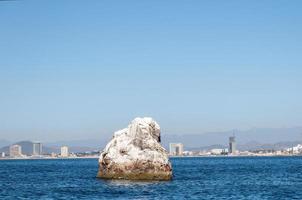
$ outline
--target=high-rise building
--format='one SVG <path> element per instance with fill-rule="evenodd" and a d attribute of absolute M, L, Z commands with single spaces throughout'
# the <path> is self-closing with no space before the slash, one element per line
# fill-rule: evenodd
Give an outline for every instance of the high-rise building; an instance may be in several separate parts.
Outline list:
<path fill-rule="evenodd" d="M 68 147 L 66 146 L 62 146 L 61 149 L 61 157 L 68 157 L 69 156 Z"/>
<path fill-rule="evenodd" d="M 5 156 L 5 152 L 2 152 L 1 155 L 2 158 L 6 157 Z"/>
<path fill-rule="evenodd" d="M 236 145 L 235 136 L 231 136 L 233 137 L 229 137 L 229 146 L 228 153 L 232 155 L 235 155 L 236 153 Z"/>
<path fill-rule="evenodd" d="M 20 145 L 11 145 L 9 149 L 9 153 L 10 157 L 18 157 L 22 156 L 22 149 Z"/>
<path fill-rule="evenodd" d="M 37 156 L 38 155 L 42 155 L 42 143 L 38 142 L 34 142 L 33 145 L 33 155 Z"/>
<path fill-rule="evenodd" d="M 181 143 L 170 143 L 169 148 L 171 157 L 172 156 L 182 156 L 183 154 L 183 144 Z"/>

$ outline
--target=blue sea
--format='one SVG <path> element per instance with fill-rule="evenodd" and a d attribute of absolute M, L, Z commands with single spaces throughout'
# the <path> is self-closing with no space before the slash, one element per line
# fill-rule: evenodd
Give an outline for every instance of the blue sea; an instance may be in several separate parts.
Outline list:
<path fill-rule="evenodd" d="M 171 158 L 174 175 L 173 181 L 159 182 L 113 181 L 97 179 L 96 175 L 98 168 L 98 164 L 97 159 L 35 160 L 0 160 L 0 199 L 96 199 L 208 199 L 277 199 L 302 199 L 302 157 L 200 157 L 198 158 Z"/>

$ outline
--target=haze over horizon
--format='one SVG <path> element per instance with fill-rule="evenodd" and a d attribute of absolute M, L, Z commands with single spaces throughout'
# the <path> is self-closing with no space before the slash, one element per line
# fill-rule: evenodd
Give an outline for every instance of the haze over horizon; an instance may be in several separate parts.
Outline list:
<path fill-rule="evenodd" d="M 0 56 L 0 139 L 19 141 L 25 139 L 47 141 L 76 140 L 95 138 L 100 138 L 126 126 L 136 117 L 151 116 L 159 123 L 164 133 L 171 134 L 193 134 L 224 131 L 235 129 L 247 130 L 253 127 L 263 128 L 302 127 L 302 122 L 302 79 L 301 54 L 302 50 L 301 1 L 264 1 L 239 2 L 191 1 L 186 3 L 171 1 L 154 1 L 150 2 L 132 1 L 131 5 L 124 1 L 115 2 L 103 1 L 75 1 L 71 3 L 67 1 L 0 1 Z"/>

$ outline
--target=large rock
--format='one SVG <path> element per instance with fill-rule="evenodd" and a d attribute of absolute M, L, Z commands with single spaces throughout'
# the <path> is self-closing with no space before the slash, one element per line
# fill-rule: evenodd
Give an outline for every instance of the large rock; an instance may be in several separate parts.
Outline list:
<path fill-rule="evenodd" d="M 160 126 L 151 118 L 135 118 L 127 128 L 115 132 L 113 138 L 106 146 L 99 158 L 99 170 L 97 177 L 109 179 L 121 179 L 144 180 L 170 180 L 172 177 L 172 169 L 171 164 L 169 161 L 167 151 L 160 145 Z"/>

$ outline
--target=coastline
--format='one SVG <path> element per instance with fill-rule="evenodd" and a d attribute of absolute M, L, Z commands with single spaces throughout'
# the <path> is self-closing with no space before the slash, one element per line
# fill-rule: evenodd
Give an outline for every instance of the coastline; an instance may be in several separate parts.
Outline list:
<path fill-rule="evenodd" d="M 169 158 L 236 158 L 253 157 L 302 157 L 302 155 L 238 155 L 234 156 L 216 155 L 204 155 L 199 156 L 169 156 Z M 15 160 L 63 160 L 82 159 L 97 159 L 100 157 L 98 156 L 89 156 L 85 157 L 66 157 L 62 158 L 58 157 L 44 157 L 34 158 L 30 157 L 26 158 L 27 157 L 19 158 L 0 158 L 0 161 Z"/>
<path fill-rule="evenodd" d="M 28 157 L 14 158 L 0 158 L 0 162 L 2 160 L 64 160 L 79 159 L 98 159 L 98 155 L 97 157 L 95 156 L 88 156 L 86 157 L 66 157 L 62 158 L 58 157 L 40 157 L 34 158 L 30 157 L 26 158 Z"/>

